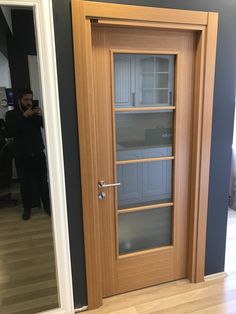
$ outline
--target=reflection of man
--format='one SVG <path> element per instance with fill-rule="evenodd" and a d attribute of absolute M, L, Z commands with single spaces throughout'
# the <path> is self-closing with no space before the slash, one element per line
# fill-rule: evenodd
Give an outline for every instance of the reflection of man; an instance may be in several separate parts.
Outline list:
<path fill-rule="evenodd" d="M 40 107 L 33 107 L 33 100 L 32 102 L 33 95 L 32 91 L 27 89 L 23 90 L 19 90 L 17 94 L 18 104 L 15 109 L 6 113 L 6 123 L 9 136 L 14 137 L 14 148 L 16 167 L 19 180 L 24 209 L 22 218 L 26 220 L 30 219 L 33 196 L 33 182 L 35 182 L 41 199 L 43 203 L 44 209 L 50 216 L 50 208 L 49 191 L 47 179 L 47 175 L 46 158 L 44 152 L 44 145 L 41 132 L 41 127 L 43 126 L 42 113 Z"/>

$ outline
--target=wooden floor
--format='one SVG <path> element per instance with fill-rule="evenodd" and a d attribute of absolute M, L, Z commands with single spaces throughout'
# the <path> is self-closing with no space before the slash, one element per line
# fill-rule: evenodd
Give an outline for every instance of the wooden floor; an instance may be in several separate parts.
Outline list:
<path fill-rule="evenodd" d="M 228 274 L 233 273 L 231 272 L 236 272 L 236 211 L 229 209 L 228 219 L 227 232 L 226 251 L 225 270 Z"/>
<path fill-rule="evenodd" d="M 236 273 L 233 273 L 225 278 L 212 279 L 200 284 L 191 284 L 184 280 L 172 283 L 164 284 L 144 289 L 113 297 L 104 300 L 104 305 L 100 309 L 86 312 L 89 314 L 107 314 L 154 314 L 158 313 L 169 314 L 188 314 L 192 313 L 197 314 L 236 314 Z"/>
<path fill-rule="evenodd" d="M 21 206 L 8 208 L 0 208 L 0 314 L 30 314 L 58 307 L 56 282 L 52 235 L 50 218 L 39 209 L 33 209 L 31 221 L 22 221 L 21 216 Z M 227 236 L 226 271 L 230 274 L 224 278 L 212 279 L 200 284 L 190 284 L 185 280 L 160 285 L 128 293 L 105 299 L 104 304 L 100 309 L 86 312 L 90 314 L 153 314 L 158 313 L 169 314 L 236 314 L 236 212 L 230 210 L 229 215 L 229 220 Z"/>
<path fill-rule="evenodd" d="M 30 314 L 58 307 L 56 278 L 55 271 L 54 253 L 52 233 L 51 218 L 40 209 L 34 209 L 32 212 L 32 218 L 26 222 L 21 219 L 22 211 L 21 206 L 11 207 L 0 208 L 0 314 Z"/>
<path fill-rule="evenodd" d="M 187 280 L 183 280 L 176 282 L 164 284 L 124 294 L 104 299 L 104 305 L 99 309 L 86 312 L 89 314 L 153 314 L 161 313 L 166 314 L 188 314 L 192 313 L 197 314 L 236 314 L 236 212 L 230 210 L 227 234 L 226 269 L 228 273 L 226 277 L 221 277 L 206 280 L 206 282 L 198 284 L 190 284 Z"/>

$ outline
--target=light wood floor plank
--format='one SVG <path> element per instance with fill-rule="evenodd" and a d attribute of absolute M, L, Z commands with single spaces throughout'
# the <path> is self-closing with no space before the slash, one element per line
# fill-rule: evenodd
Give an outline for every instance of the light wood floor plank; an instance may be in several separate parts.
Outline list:
<path fill-rule="evenodd" d="M 209 313 L 220 314 L 229 314 L 236 313 L 236 272 L 225 278 L 219 278 L 198 284 L 191 284 L 185 281 L 173 282 L 128 293 L 104 299 L 104 304 L 101 308 L 92 311 L 88 311 L 88 314 L 124 314 L 128 313 L 143 314 L 157 314 L 161 313 L 172 314 Z"/>
<path fill-rule="evenodd" d="M 58 307 L 57 288 L 53 241 L 51 221 L 50 217 L 44 213 L 41 209 L 32 209 L 32 218 L 28 221 L 23 221 L 21 217 L 22 213 L 20 206 L 9 208 L 0 208 L 0 314 L 32 314 Z"/>

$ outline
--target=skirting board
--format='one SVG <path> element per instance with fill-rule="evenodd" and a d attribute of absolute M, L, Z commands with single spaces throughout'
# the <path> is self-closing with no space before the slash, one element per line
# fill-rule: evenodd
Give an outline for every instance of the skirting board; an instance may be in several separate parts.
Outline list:
<path fill-rule="evenodd" d="M 220 273 L 216 273 L 209 275 L 208 275 L 204 277 L 205 281 L 206 281 L 222 278 L 224 278 L 229 275 L 225 272 L 218 272 Z"/>

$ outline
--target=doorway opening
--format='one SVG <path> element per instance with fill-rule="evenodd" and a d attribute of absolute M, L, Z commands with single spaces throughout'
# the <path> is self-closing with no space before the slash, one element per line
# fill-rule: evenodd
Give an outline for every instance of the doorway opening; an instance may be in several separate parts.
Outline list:
<path fill-rule="evenodd" d="M 1 206 L 0 213 L 2 217 L 1 224 L 1 257 L 0 270 L 4 277 L 1 283 L 1 313 L 20 313 L 29 314 L 53 309 L 55 313 L 73 313 L 72 283 L 71 276 L 64 176 L 61 133 L 55 58 L 51 2 L 28 1 L 12 0 L 5 1 L 0 0 L 1 26 L 1 42 L 0 49 L 2 53 L 0 57 L 1 74 L 1 101 L 0 105 L 2 146 L 1 153 L 1 162 L 7 162 L 1 168 Z M 16 138 L 24 134 L 32 135 L 32 132 L 11 132 L 18 123 L 9 124 L 10 118 L 16 110 L 22 127 L 27 120 L 27 127 L 32 126 L 36 127 L 31 118 L 38 119 L 38 137 L 41 143 L 40 155 L 44 160 L 44 170 L 48 167 L 48 174 L 44 173 L 47 181 L 51 183 L 50 190 L 51 206 L 46 206 L 37 180 L 33 181 L 34 173 L 31 178 L 32 182 L 25 184 L 27 188 L 31 187 L 30 207 L 30 215 L 24 216 L 25 205 L 18 165 L 16 161 L 16 154 L 23 148 L 17 149 Z M 35 170 L 41 162 L 36 161 L 35 157 L 40 152 L 32 152 L 26 157 L 31 159 L 26 165 Z M 16 91 L 27 90 L 26 94 L 21 95 Z M 27 104 L 28 108 L 24 107 L 26 103 L 25 95 L 27 95 Z M 47 157 L 47 166 L 45 166 L 45 153 Z M 34 144 L 25 146 L 32 148 Z"/>

